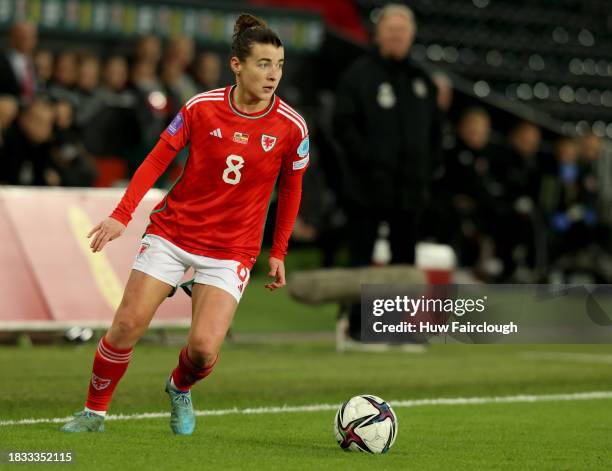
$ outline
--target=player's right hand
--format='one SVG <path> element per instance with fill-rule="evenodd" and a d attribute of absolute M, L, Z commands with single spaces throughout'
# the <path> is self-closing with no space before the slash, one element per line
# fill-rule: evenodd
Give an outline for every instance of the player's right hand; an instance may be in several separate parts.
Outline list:
<path fill-rule="evenodd" d="M 90 247 L 94 253 L 102 250 L 106 243 L 115 239 L 122 235 L 126 228 L 125 225 L 113 218 L 109 217 L 95 226 L 87 235 L 88 238 L 94 237 L 90 245 Z"/>

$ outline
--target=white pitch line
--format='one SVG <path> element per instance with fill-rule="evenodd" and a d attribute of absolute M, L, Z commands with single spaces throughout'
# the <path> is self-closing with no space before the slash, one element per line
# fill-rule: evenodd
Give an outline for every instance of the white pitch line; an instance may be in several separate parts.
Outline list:
<path fill-rule="evenodd" d="M 521 354 L 521 356 L 527 358 L 557 361 L 564 361 L 582 363 L 595 363 L 612 364 L 612 354 L 581 353 L 561 352 L 533 352 L 525 352 Z"/>
<path fill-rule="evenodd" d="M 526 395 L 460 398 L 438 398 L 388 401 L 393 408 L 403 408 L 438 405 L 464 405 L 510 403 L 523 403 L 553 401 L 564 401 L 612 399 L 612 391 L 594 391 L 592 392 L 584 392 L 560 394 Z M 326 411 L 337 410 L 341 404 L 312 404 L 314 405 L 247 408 L 237 408 L 195 411 L 196 416 L 213 416 L 236 415 L 297 413 Z M 63 423 L 73 418 L 69 417 L 43 418 L 35 418 L 0 421 L 0 426 L 26 425 L 50 423 Z M 150 413 L 110 415 L 105 420 L 137 420 L 163 418 L 169 417 L 169 412 L 154 412 Z"/>

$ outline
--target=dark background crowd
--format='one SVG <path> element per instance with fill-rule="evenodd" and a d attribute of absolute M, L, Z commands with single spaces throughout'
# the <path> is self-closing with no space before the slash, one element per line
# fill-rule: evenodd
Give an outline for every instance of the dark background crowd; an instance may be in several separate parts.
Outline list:
<path fill-rule="evenodd" d="M 309 122 L 313 148 L 313 163 L 305 179 L 302 206 L 294 234 L 294 247 L 316 247 L 321 266 L 356 265 L 414 262 L 413 244 L 421 239 L 452 245 L 459 263 L 487 282 L 553 282 L 583 276 L 595 281 L 612 281 L 607 203 L 602 196 L 610 178 L 605 139 L 588 128 L 563 133 L 519 114 L 504 112 L 461 90 L 462 78 L 440 67 L 424 67 L 409 59 L 416 27 L 409 15 L 392 11 L 385 22 L 375 19 L 375 47 L 359 62 L 362 50 L 341 56 L 342 69 L 335 73 L 324 53 L 317 59 L 297 59 L 285 78 L 279 93 L 303 113 Z M 0 180 L 1 184 L 82 187 L 124 185 L 184 102 L 195 94 L 231 83 L 225 52 L 199 48 L 189 37 L 161 38 L 150 34 L 122 44 L 120 48 L 88 47 L 39 39 L 35 25 L 18 21 L 7 32 L 0 59 Z M 181 172 L 185 156 L 180 154 L 157 185 L 168 188 Z M 401 18 L 391 27 L 389 18 Z M 401 32 L 407 17 L 408 32 Z M 380 39 L 388 33 L 388 45 Z"/>
<path fill-rule="evenodd" d="M 81 186 L 108 186 L 124 183 L 135 170 L 159 137 L 161 132 L 187 99 L 198 93 L 221 86 L 222 61 L 218 53 L 202 51 L 197 53 L 193 41 L 186 37 L 178 37 L 164 43 L 156 36 L 140 37 L 125 53 L 105 55 L 96 53 L 87 48 L 72 47 L 55 50 L 46 49 L 38 40 L 36 28 L 31 23 L 21 22 L 14 25 L 9 32 L 8 45 L 0 55 L 0 117 L 2 128 L 3 164 L 0 168 L 0 182 L 15 185 Z M 159 184 L 164 187 L 180 169 L 183 162 L 179 159 Z"/>

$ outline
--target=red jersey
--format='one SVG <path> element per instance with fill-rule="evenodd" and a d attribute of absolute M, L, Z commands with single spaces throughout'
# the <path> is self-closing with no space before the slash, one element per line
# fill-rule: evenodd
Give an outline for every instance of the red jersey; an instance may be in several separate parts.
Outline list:
<path fill-rule="evenodd" d="M 308 165 L 309 157 L 308 131 L 304 118 L 275 95 L 266 109 L 258 113 L 248 114 L 238 110 L 232 101 L 233 86 L 196 95 L 186 103 L 161 136 L 160 144 L 164 143 L 174 150 L 172 157 L 182 148 L 189 145 L 189 155 L 182 174 L 151 214 L 146 233 L 159 235 L 188 252 L 216 258 L 237 260 L 251 268 L 260 250 L 267 210 L 276 179 L 280 176 L 279 209 L 271 255 L 283 259 L 299 206 L 302 174 Z M 143 180 L 140 168 L 132 180 L 120 204 L 111 216 L 126 224 L 140 199 L 152 185 L 151 179 Z M 169 160 L 155 166 L 154 172 L 158 177 L 169 164 Z M 147 160 L 156 158 L 152 151 Z"/>

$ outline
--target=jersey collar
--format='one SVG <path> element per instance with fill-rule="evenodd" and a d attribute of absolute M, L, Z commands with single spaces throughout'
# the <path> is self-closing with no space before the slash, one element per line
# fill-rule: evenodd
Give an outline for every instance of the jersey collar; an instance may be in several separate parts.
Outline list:
<path fill-rule="evenodd" d="M 227 97 L 230 108 L 236 115 L 249 119 L 258 119 L 263 117 L 270 113 L 274 107 L 276 103 L 277 99 L 276 94 L 274 94 L 270 103 L 265 109 L 259 112 L 253 113 L 247 113 L 239 111 L 232 101 L 232 95 L 234 88 L 235 90 L 236 85 L 232 85 L 229 89 Z"/>

